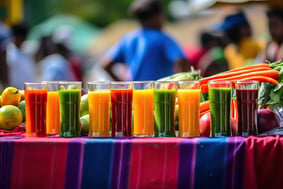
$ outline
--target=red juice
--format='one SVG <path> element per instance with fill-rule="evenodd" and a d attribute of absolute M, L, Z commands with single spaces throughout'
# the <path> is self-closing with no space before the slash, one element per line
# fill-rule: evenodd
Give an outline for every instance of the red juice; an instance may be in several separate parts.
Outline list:
<path fill-rule="evenodd" d="M 116 90 L 111 90 L 111 94 L 112 114 L 112 137 L 119 136 L 132 136 L 132 110 L 133 90 L 131 89 L 118 89 L 120 90 L 114 89 Z"/>
<path fill-rule="evenodd" d="M 236 89 L 236 93 L 238 110 L 238 135 L 243 136 L 255 135 L 258 134 L 257 123 L 257 107 L 258 93 L 258 89 Z"/>
<path fill-rule="evenodd" d="M 26 112 L 26 136 L 32 136 L 43 137 L 47 136 L 46 131 L 46 114 L 47 94 L 47 90 L 25 90 L 25 94 Z"/>

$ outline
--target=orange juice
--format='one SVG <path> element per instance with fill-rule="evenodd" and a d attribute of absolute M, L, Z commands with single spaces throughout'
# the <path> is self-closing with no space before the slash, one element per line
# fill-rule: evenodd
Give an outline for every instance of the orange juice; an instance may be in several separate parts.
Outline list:
<path fill-rule="evenodd" d="M 59 134 L 60 132 L 60 117 L 59 100 L 59 95 L 58 91 L 49 91 L 47 97 L 47 121 L 46 119 L 47 134 Z"/>
<path fill-rule="evenodd" d="M 134 110 L 134 135 L 146 136 L 153 135 L 154 133 L 154 105 L 153 90 L 149 89 L 144 89 L 146 90 L 134 90 L 133 100 Z"/>
<path fill-rule="evenodd" d="M 179 113 L 179 137 L 189 137 L 200 136 L 199 127 L 199 114 L 200 94 L 200 89 L 178 89 L 178 93 Z"/>
<path fill-rule="evenodd" d="M 100 91 L 93 91 L 88 93 L 89 109 L 89 135 L 90 137 L 103 136 L 105 137 L 110 136 L 110 127 L 109 129 L 110 123 L 110 90 L 102 90 Z"/>

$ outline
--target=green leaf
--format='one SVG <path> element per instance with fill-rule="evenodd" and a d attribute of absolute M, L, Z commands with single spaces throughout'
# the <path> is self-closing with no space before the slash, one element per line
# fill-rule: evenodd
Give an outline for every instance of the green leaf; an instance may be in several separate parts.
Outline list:
<path fill-rule="evenodd" d="M 260 85 L 258 96 L 259 94 L 258 99 L 258 104 L 265 106 L 270 99 L 270 95 L 271 91 L 273 91 L 272 89 L 276 88 L 275 87 L 275 85 L 271 83 L 265 82 L 261 83 L 261 87 Z"/>

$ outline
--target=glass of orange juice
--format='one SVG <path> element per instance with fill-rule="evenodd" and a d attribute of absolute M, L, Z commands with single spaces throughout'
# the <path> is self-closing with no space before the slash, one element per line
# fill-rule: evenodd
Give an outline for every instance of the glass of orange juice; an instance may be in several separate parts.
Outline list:
<path fill-rule="evenodd" d="M 95 82 L 88 82 L 88 90 L 89 112 L 89 132 L 88 136 L 91 137 L 109 137 L 110 135 L 110 97 L 111 99 L 110 92 L 110 82 L 102 81 L 99 81 Z"/>
<path fill-rule="evenodd" d="M 50 135 L 56 135 L 60 133 L 60 122 L 59 95 L 58 88 L 59 90 L 59 83 L 56 81 L 46 81 L 48 89 L 47 100 L 47 109 L 46 122 L 47 134 Z"/>
<path fill-rule="evenodd" d="M 154 134 L 154 95 L 153 97 L 154 82 L 152 81 L 135 81 L 133 84 L 134 89 L 133 94 L 133 98 L 134 120 L 134 133 L 133 131 L 134 136 L 142 136 L 140 137 L 149 136 L 153 136 Z"/>
<path fill-rule="evenodd" d="M 200 85 L 199 81 L 179 81 L 178 84 L 178 88 L 177 93 L 178 97 L 179 113 L 179 137 L 193 137 L 200 136 L 199 125 L 199 116 L 200 94 Z"/>

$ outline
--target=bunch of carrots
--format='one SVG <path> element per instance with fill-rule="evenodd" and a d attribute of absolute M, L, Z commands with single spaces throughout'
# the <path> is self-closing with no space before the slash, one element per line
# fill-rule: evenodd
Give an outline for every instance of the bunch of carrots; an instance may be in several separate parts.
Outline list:
<path fill-rule="evenodd" d="M 201 88 L 201 92 L 203 93 L 208 92 L 208 82 L 212 80 L 219 81 L 223 80 L 227 80 L 232 81 L 234 87 L 237 80 L 245 81 L 246 80 L 257 80 L 260 82 L 267 82 L 272 83 L 276 85 L 280 83 L 277 80 L 279 76 L 279 71 L 272 69 L 269 64 L 259 64 L 255 65 L 245 66 L 228 71 L 224 72 L 200 79 Z"/>
<path fill-rule="evenodd" d="M 273 67 L 269 64 L 259 64 L 255 65 L 245 66 L 228 71 L 224 72 L 200 79 L 201 91 L 203 93 L 208 92 L 208 82 L 212 80 L 218 81 L 225 80 L 232 81 L 233 87 L 235 87 L 235 82 L 239 80 L 243 81 L 248 80 L 256 80 L 260 82 L 267 82 L 272 83 L 276 85 L 279 84 L 278 79 L 279 75 L 279 71 L 271 68 Z M 210 111 L 209 105 L 209 101 L 205 101 L 200 103 L 200 117 L 206 113 Z M 232 118 L 237 119 L 237 114 L 235 111 L 237 108 L 237 104 L 234 98 L 231 102 L 231 114 Z"/>

